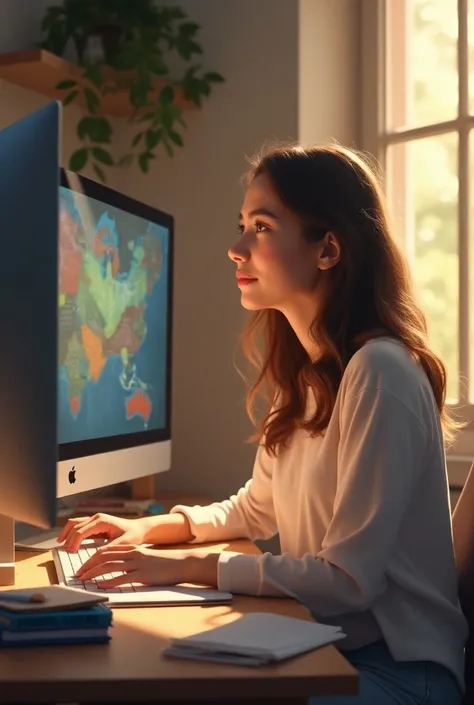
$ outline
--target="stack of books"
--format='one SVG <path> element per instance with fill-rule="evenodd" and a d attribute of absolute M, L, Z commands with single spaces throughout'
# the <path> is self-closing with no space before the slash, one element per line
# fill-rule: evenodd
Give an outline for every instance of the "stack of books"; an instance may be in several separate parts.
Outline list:
<path fill-rule="evenodd" d="M 110 629 L 112 625 L 112 611 L 104 602 L 104 597 L 84 594 L 82 600 L 80 595 L 76 595 L 77 591 L 57 586 L 50 586 L 46 588 L 39 588 L 34 591 L 11 591 L 4 593 L 0 592 L 0 647 L 46 645 L 87 644 L 105 644 L 111 639 Z M 28 599 L 34 597 L 40 596 L 42 600 Z M 13 601 L 16 594 L 19 602 Z"/>

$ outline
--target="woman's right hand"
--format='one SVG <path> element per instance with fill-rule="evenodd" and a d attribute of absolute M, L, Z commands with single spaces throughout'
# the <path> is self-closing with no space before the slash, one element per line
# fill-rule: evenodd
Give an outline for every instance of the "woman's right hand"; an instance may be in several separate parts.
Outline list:
<path fill-rule="evenodd" d="M 94 536 L 103 535 L 107 536 L 108 544 L 118 545 L 129 544 L 138 545 L 144 542 L 146 527 L 142 519 L 131 519 L 121 518 L 102 513 L 91 516 L 70 518 L 58 536 L 58 543 L 63 543 L 62 549 L 72 552 L 76 552 L 84 539 Z"/>

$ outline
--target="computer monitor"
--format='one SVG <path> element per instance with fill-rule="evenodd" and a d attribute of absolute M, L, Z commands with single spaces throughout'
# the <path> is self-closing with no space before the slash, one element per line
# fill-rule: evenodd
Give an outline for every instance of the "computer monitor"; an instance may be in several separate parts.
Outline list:
<path fill-rule="evenodd" d="M 59 362 L 58 427 L 59 441 L 58 496 L 65 496 L 169 470 L 171 461 L 171 359 L 173 220 L 170 215 L 125 196 L 110 188 L 68 171 L 62 171 L 59 195 L 60 250 L 59 261 Z"/>
<path fill-rule="evenodd" d="M 60 103 L 53 102 L 0 132 L 0 333 L 2 341 L 0 351 L 0 585 L 14 585 L 14 519 L 21 520 L 45 528 L 54 527 L 56 519 L 57 432 L 58 282 L 58 218 Z"/>

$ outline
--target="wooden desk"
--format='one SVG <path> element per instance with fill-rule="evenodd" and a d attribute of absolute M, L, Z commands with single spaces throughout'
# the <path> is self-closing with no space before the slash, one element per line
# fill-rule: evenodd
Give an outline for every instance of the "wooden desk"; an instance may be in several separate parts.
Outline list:
<path fill-rule="evenodd" d="M 230 606 L 189 607 L 115 608 L 111 643 L 105 645 L 55 646 L 0 649 L 0 703 L 121 703 L 170 702 L 177 703 L 206 702 L 265 702 L 290 705 L 303 704 L 310 695 L 353 694 L 357 692 L 357 673 L 333 645 L 271 667 L 248 668 L 164 658 L 162 652 L 171 636 L 183 636 L 226 623 L 244 613 L 256 611 L 268 611 L 308 619 L 310 614 L 293 600 L 236 596 Z M 17 587 L 35 587 L 56 582 L 56 575 L 51 555 L 17 552 Z M 249 541 L 234 541 L 213 546 L 213 550 L 235 550 L 247 553 L 258 553 L 258 549 Z"/>

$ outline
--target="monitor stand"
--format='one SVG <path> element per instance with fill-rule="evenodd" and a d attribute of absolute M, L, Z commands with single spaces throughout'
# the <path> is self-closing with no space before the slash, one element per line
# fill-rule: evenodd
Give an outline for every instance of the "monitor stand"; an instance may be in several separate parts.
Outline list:
<path fill-rule="evenodd" d="M 13 518 L 2 515 L 0 515 L 0 586 L 11 586 L 15 584 L 15 522 Z"/>
<path fill-rule="evenodd" d="M 157 492 L 156 483 L 156 475 L 151 475 L 138 478 L 131 481 L 131 495 L 132 499 L 147 499 L 154 498 Z"/>

